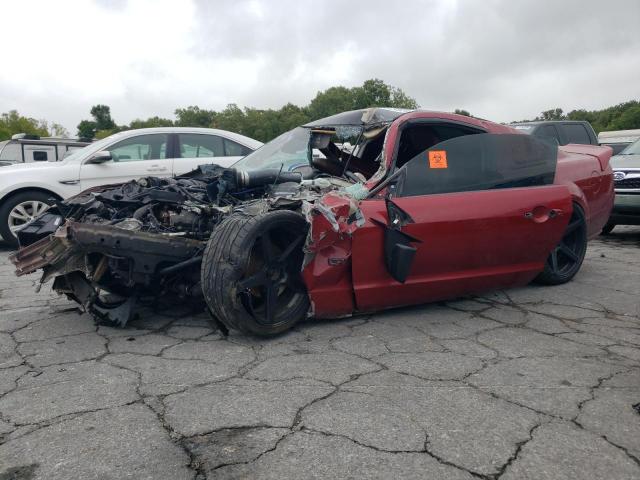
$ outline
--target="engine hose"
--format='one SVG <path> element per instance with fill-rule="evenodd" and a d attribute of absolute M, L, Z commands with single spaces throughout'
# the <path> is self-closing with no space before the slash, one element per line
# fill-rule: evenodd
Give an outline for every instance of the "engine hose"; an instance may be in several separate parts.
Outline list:
<path fill-rule="evenodd" d="M 289 182 L 295 182 L 300 183 L 302 180 L 302 174 L 295 172 L 282 172 L 278 169 L 262 169 L 264 170 L 247 171 L 237 170 L 237 182 L 238 186 L 248 188 L 261 186 L 271 184 L 275 184 Z"/>

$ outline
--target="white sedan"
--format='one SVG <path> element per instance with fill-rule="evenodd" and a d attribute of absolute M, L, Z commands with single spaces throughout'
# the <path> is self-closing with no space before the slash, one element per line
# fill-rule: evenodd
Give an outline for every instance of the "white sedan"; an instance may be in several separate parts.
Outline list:
<path fill-rule="evenodd" d="M 90 187 L 123 182 L 147 176 L 168 177 L 187 173 L 199 165 L 208 163 L 229 166 L 252 151 L 260 147 L 262 143 L 248 137 L 223 130 L 181 127 L 166 127 L 124 131 L 103 139 L 75 152 L 59 162 L 46 162 L 10 165 L 0 168 L 0 235 L 10 246 L 17 246 L 16 231 L 43 211 L 56 200 L 68 198 Z"/>

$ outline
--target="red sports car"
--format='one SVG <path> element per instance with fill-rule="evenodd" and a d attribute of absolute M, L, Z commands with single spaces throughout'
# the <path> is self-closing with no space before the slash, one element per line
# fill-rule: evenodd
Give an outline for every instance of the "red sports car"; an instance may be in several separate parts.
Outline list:
<path fill-rule="evenodd" d="M 609 217 L 614 197 L 609 148 L 579 145 L 558 146 L 489 121 L 447 113 L 376 108 L 342 113 L 291 130 L 239 161 L 232 169 L 207 164 L 186 176 L 169 179 L 150 177 L 124 184 L 92 189 L 54 206 L 18 233 L 22 248 L 12 256 L 19 275 L 43 269 L 43 282 L 55 276 L 53 288 L 78 302 L 99 320 L 125 325 L 139 301 L 186 303 L 208 308 L 221 326 L 260 336 L 281 333 L 305 317 L 327 318 L 452 298 L 493 289 L 513 287 L 535 281 L 547 284 L 567 283 L 578 271 L 583 261 L 588 239 L 598 234 Z"/>

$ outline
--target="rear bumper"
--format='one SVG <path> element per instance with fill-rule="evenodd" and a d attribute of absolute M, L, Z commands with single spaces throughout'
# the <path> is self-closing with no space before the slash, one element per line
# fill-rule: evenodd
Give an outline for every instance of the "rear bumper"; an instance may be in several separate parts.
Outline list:
<path fill-rule="evenodd" d="M 636 225 L 640 224 L 640 192 L 636 193 L 616 193 L 614 205 L 609 222 L 611 223 L 625 225 Z"/>

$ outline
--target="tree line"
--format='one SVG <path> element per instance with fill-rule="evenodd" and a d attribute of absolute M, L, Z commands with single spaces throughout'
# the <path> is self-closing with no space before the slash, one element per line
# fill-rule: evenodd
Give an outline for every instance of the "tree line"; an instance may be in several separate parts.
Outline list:
<path fill-rule="evenodd" d="M 555 108 L 544 111 L 538 116 L 533 119 L 533 121 L 548 120 L 581 120 L 588 121 L 597 133 L 604 131 L 636 129 L 640 129 L 640 102 L 636 100 L 632 100 L 600 110 L 593 110 L 591 111 L 583 109 L 573 110 L 565 114 L 562 108 Z M 532 120 L 521 120 L 526 122 Z"/>
<path fill-rule="evenodd" d="M 317 94 L 308 105 L 302 107 L 289 103 L 278 109 L 241 108 L 236 104 L 231 104 L 219 111 L 204 109 L 197 106 L 175 109 L 175 120 L 155 116 L 145 120 L 139 119 L 134 120 L 128 125 L 117 126 L 111 117 L 109 107 L 105 105 L 95 105 L 90 112 L 93 119 L 81 121 L 78 127 L 78 136 L 82 138 L 102 138 L 122 130 L 151 127 L 177 126 L 215 128 L 232 131 L 265 142 L 299 125 L 344 111 L 379 106 L 413 109 L 418 108 L 416 100 L 409 96 L 400 89 L 387 84 L 380 79 L 369 79 L 360 86 L 348 88 L 342 86 L 332 87 Z"/>
<path fill-rule="evenodd" d="M 400 89 L 387 84 L 379 79 L 369 79 L 359 86 L 350 88 L 337 86 L 318 92 L 308 105 L 300 106 L 289 103 L 278 109 L 241 108 L 233 103 L 218 111 L 192 106 L 175 109 L 175 119 L 154 116 L 146 119 L 135 119 L 127 125 L 118 125 L 112 117 L 110 107 L 106 105 L 94 105 L 90 111 L 91 118 L 82 120 L 77 127 L 77 136 L 84 139 L 103 138 L 119 131 L 141 128 L 175 126 L 215 128 L 236 132 L 265 142 L 299 125 L 344 111 L 379 106 L 414 109 L 419 107 L 416 100 Z M 562 108 L 555 108 L 544 111 L 532 120 L 588 120 L 597 133 L 601 131 L 635 129 L 640 128 L 640 101 L 632 100 L 600 110 L 573 110 L 565 114 Z M 59 124 L 20 116 L 16 110 L 0 115 L 0 140 L 8 139 L 14 133 L 25 133 L 43 136 L 68 136 L 68 132 Z M 454 113 L 473 116 L 468 110 L 456 109 Z"/>
<path fill-rule="evenodd" d="M 53 136 L 68 137 L 69 133 L 63 126 L 54 122 L 50 124 L 47 121 L 21 116 L 15 109 L 0 115 L 0 141 L 10 139 L 13 134 L 20 133 L 24 133 L 32 135 L 45 136 Z"/>

